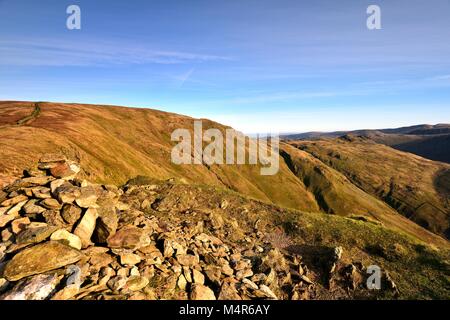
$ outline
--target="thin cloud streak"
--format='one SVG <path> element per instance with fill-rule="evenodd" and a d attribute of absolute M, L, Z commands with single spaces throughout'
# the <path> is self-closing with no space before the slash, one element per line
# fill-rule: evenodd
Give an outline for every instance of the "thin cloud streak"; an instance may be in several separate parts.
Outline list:
<path fill-rule="evenodd" d="M 58 40 L 39 39 L 37 40 L 0 40 L 0 65 L 7 65 L 32 66 L 78 66 L 134 64 L 144 64 L 149 63 L 164 64 L 198 63 L 216 61 L 226 61 L 233 60 L 229 57 L 216 55 L 179 51 L 163 50 L 157 50 L 146 46 L 131 44 L 124 44 L 123 41 L 114 42 L 80 41 L 70 42 L 62 40 Z"/>

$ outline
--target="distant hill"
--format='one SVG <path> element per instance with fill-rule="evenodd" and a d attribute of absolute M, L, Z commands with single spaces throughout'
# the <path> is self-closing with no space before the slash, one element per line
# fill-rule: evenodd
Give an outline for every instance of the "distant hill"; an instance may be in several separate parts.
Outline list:
<path fill-rule="evenodd" d="M 308 132 L 304 133 L 283 135 L 281 139 L 292 140 L 312 140 L 326 138 L 335 138 L 347 135 L 362 136 L 369 138 L 378 143 L 387 145 L 399 150 L 416 154 L 429 159 L 443 162 L 450 163 L 450 124 L 446 124 L 428 125 L 425 124 L 391 129 L 365 130 L 344 131 L 328 132 Z"/>
<path fill-rule="evenodd" d="M 374 196 L 388 204 L 393 208 L 418 224 L 436 233 L 450 237 L 450 196 L 449 187 L 442 187 L 448 183 L 450 174 L 450 165 L 440 165 L 436 162 L 428 161 L 421 157 L 395 150 L 382 144 L 378 144 L 367 138 L 348 135 L 337 139 L 329 139 L 310 141 L 291 141 L 290 145 L 309 154 L 323 163 L 341 173 L 355 185 L 369 194 Z M 376 215 L 376 211 L 372 209 L 371 213 Z M 357 198 L 363 200 L 361 196 Z"/>
<path fill-rule="evenodd" d="M 325 144 L 312 142 L 306 143 L 293 141 L 281 144 L 280 170 L 275 176 L 260 176 L 260 165 L 176 165 L 171 162 L 170 153 L 175 143 L 169 137 L 176 128 L 193 129 L 193 118 L 181 115 L 143 108 L 55 103 L 13 102 L 0 102 L 0 180 L 7 182 L 22 175 L 22 170 L 33 165 L 44 154 L 54 152 L 60 153 L 79 162 L 82 168 L 81 177 L 95 182 L 122 185 L 131 179 L 137 181 L 174 179 L 178 183 L 193 185 L 205 185 L 234 192 L 267 203 L 311 213 L 326 213 L 374 223 L 409 236 L 424 244 L 432 244 L 438 247 L 448 247 L 450 243 L 444 237 L 448 236 L 448 202 L 443 196 L 448 190 L 447 186 L 449 165 L 432 161 L 378 144 L 369 138 L 361 139 L 351 137 L 329 140 Z M 204 119 L 204 128 L 212 127 L 223 130 L 229 127 Z"/>

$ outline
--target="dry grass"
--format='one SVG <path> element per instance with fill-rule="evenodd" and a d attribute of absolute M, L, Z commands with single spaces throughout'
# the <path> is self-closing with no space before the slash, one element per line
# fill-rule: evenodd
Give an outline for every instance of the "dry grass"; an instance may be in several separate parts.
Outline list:
<path fill-rule="evenodd" d="M 442 188 L 436 187 L 436 179 L 443 179 L 441 173 L 450 169 L 450 165 L 425 159 L 415 155 L 395 150 L 389 147 L 361 139 L 349 142 L 344 139 L 325 139 L 327 140 L 291 142 L 292 145 L 306 152 L 330 167 L 343 174 L 346 178 L 365 192 L 382 200 L 411 220 L 433 232 L 445 236 L 450 226 L 450 204 L 444 199 L 449 197 L 441 192 Z"/>

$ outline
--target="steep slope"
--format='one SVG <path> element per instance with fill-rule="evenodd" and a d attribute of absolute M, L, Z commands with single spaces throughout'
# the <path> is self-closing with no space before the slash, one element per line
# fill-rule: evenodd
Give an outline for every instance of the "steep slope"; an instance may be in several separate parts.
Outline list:
<path fill-rule="evenodd" d="M 445 236 L 449 237 L 449 223 L 450 207 L 448 201 L 448 194 L 441 188 L 436 187 L 436 182 L 444 181 L 450 169 L 449 165 L 428 160 L 411 154 L 398 151 L 386 146 L 378 144 L 363 138 L 347 136 L 339 139 L 308 141 L 291 142 L 292 145 L 306 152 L 342 173 L 362 190 L 383 200 L 411 220 L 433 232 Z"/>
<path fill-rule="evenodd" d="M 84 169 L 83 176 L 97 182 L 121 184 L 138 175 L 148 176 L 159 179 L 177 178 L 187 183 L 193 182 L 226 187 L 261 200 L 307 211 L 319 211 L 313 195 L 309 193 L 301 182 L 293 175 L 285 164 L 281 162 L 279 174 L 271 176 L 260 176 L 260 165 L 239 165 L 235 166 L 175 165 L 171 162 L 171 150 L 176 143 L 171 140 L 171 133 L 178 128 L 185 128 L 192 131 L 194 118 L 150 109 L 72 104 L 39 103 L 40 113 L 33 121 L 17 127 L 16 123 L 21 117 L 25 117 L 33 112 L 34 103 L 2 102 L 0 106 L 0 122 L 3 126 L 0 130 L 0 176 L 20 176 L 22 168 L 30 166 L 38 160 L 40 155 L 51 152 L 60 152 L 80 162 Z M 203 119 L 203 128 L 213 127 L 223 130 L 228 127 Z"/>
<path fill-rule="evenodd" d="M 364 193 L 361 185 L 353 186 L 351 177 L 345 177 L 326 163 L 309 156 L 296 154 L 294 147 L 287 151 L 293 155 L 291 161 L 281 157 L 279 173 L 273 176 L 261 176 L 259 165 L 176 165 L 171 162 L 170 154 L 175 142 L 170 140 L 171 133 L 178 128 L 186 128 L 192 131 L 194 118 L 149 109 L 71 104 L 43 103 L 15 103 L 5 102 L 0 104 L 0 110 L 6 110 L 2 115 L 17 114 L 14 118 L 3 120 L 4 125 L 0 130 L 0 172 L 4 177 L 13 176 L 20 176 L 23 169 L 34 164 L 44 153 L 59 152 L 80 163 L 83 169 L 79 176 L 95 182 L 122 185 L 127 181 L 137 176 L 145 177 L 134 180 L 158 179 L 163 180 L 173 178 L 179 183 L 207 185 L 232 190 L 252 198 L 285 207 L 308 212 L 324 212 L 356 217 L 360 216 L 370 220 L 376 220 L 388 228 L 399 230 L 413 237 L 437 246 L 447 246 L 446 241 L 413 224 L 377 199 L 372 195 Z M 213 127 L 223 130 L 228 127 L 204 119 L 203 124 L 204 128 Z M 301 170 L 295 170 L 292 165 L 292 161 L 300 161 Z M 436 216 L 437 222 L 430 220 L 430 223 L 439 225 L 440 216 Z M 354 169 L 363 170 L 359 165 Z M 38 114 L 35 107 L 39 107 Z"/>
<path fill-rule="evenodd" d="M 450 134 L 431 134 L 420 131 L 423 135 L 415 134 L 402 135 L 392 134 L 387 134 L 373 135 L 369 136 L 373 141 L 387 145 L 399 150 L 416 154 L 418 155 L 432 160 L 450 163 Z"/>
<path fill-rule="evenodd" d="M 318 203 L 324 212 L 344 216 L 389 226 L 391 229 L 424 239 L 432 244 L 436 239 L 435 235 L 425 230 L 417 224 L 401 215 L 387 204 L 373 195 L 367 193 L 355 185 L 343 174 L 315 158 L 311 154 L 288 145 L 283 145 L 282 155 L 293 171 L 305 184 L 310 191 L 314 194 Z"/>

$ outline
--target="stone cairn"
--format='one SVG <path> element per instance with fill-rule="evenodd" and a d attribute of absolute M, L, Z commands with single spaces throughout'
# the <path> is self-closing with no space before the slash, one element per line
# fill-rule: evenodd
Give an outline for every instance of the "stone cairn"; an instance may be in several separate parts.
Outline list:
<path fill-rule="evenodd" d="M 301 264 L 293 259 L 297 275 L 281 270 L 287 263 L 276 248 L 269 250 L 259 264 L 266 265 L 265 273 L 255 269 L 250 260 L 243 257 L 238 249 L 231 247 L 201 227 L 186 229 L 176 235 L 167 233 L 167 223 L 133 208 L 121 201 L 124 191 L 115 186 L 95 184 L 75 178 L 80 169 L 78 164 L 59 155 L 46 155 L 40 159 L 37 170 L 25 170 L 24 177 L 5 187 L 0 193 L 0 300 L 33 299 L 37 300 L 48 299 L 60 300 L 77 299 L 190 299 L 202 300 L 223 299 L 277 299 L 272 284 L 277 281 L 277 272 L 281 272 L 290 279 L 295 276 L 300 277 L 297 286 L 310 287 L 314 284 L 303 272 Z M 258 246 L 259 252 L 266 250 Z"/>

